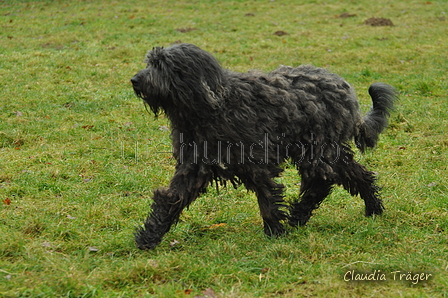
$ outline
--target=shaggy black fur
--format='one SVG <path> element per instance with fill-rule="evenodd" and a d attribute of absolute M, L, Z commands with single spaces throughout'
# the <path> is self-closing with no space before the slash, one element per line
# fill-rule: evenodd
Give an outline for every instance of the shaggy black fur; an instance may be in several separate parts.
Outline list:
<path fill-rule="evenodd" d="M 256 71 L 237 73 L 223 69 L 212 55 L 191 44 L 180 44 L 165 48 L 155 48 L 147 54 L 147 68 L 140 71 L 131 80 L 135 93 L 147 103 L 156 116 L 164 111 L 173 126 L 171 135 L 177 166 L 169 187 L 155 190 L 151 211 L 143 227 L 138 229 L 135 235 L 138 247 L 142 249 L 152 249 L 160 243 L 162 238 L 178 220 L 183 209 L 191 204 L 214 181 L 222 183 L 229 181 L 235 185 L 242 184 L 256 193 L 265 233 L 270 236 L 282 235 L 285 230 L 281 222 L 287 220 L 291 226 L 304 225 L 331 190 L 334 185 L 341 185 L 352 195 L 359 194 L 366 204 L 365 215 L 369 216 L 383 213 L 383 206 L 378 194 L 379 189 L 375 184 L 375 174 L 355 161 L 349 143 L 354 139 L 360 151 L 376 145 L 379 135 L 387 125 L 387 119 L 396 97 L 396 91 L 388 84 L 376 83 L 370 86 L 369 91 L 374 105 L 365 117 L 361 117 L 355 92 L 351 86 L 342 78 L 323 69 L 307 66 L 292 67 L 282 66 L 267 74 Z M 291 160 L 296 166 L 302 178 L 300 195 L 288 207 L 283 200 L 283 185 L 274 180 L 283 171 L 282 166 L 285 160 Z"/>

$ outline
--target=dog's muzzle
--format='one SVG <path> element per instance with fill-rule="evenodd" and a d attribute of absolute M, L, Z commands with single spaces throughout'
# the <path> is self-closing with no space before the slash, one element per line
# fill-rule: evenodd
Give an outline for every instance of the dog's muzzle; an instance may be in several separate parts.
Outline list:
<path fill-rule="evenodd" d="M 134 88 L 137 86 L 138 86 L 138 80 L 135 75 L 132 79 L 131 77 L 131 83 L 133 84 Z"/>
<path fill-rule="evenodd" d="M 135 94 L 139 97 L 142 97 L 142 93 L 140 89 L 139 83 L 139 79 L 135 76 L 131 79 L 131 83 L 132 83 Z"/>

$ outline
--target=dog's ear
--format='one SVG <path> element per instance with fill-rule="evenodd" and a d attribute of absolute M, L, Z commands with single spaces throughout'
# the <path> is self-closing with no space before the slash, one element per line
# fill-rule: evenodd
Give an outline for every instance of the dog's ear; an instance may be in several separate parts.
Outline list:
<path fill-rule="evenodd" d="M 147 64 L 147 66 L 152 66 L 158 68 L 160 68 L 165 61 L 166 59 L 163 47 L 153 47 L 153 49 L 147 53 L 145 61 Z"/>

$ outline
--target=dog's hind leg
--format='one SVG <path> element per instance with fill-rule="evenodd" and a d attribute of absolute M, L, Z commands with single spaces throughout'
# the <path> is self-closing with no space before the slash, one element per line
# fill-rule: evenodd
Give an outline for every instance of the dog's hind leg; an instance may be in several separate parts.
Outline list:
<path fill-rule="evenodd" d="M 355 195 L 359 194 L 364 201 L 365 205 L 365 216 L 371 216 L 375 214 L 379 215 L 383 213 L 384 208 L 381 200 L 379 196 L 380 187 L 376 185 L 376 177 L 374 173 L 367 170 L 364 166 L 360 164 L 355 161 L 347 165 L 345 172 L 346 178 L 340 181 L 342 185 L 351 195 Z"/>
<path fill-rule="evenodd" d="M 211 179 L 211 175 L 199 171 L 197 165 L 184 166 L 183 164 L 177 167 L 176 172 L 170 183 L 170 188 L 160 188 L 155 190 L 151 207 L 151 211 L 144 224 L 144 226 L 138 229 L 135 234 L 135 240 L 139 249 L 154 249 L 161 241 L 163 236 L 170 230 L 171 226 L 177 222 L 183 209 L 188 206 L 197 198 L 199 194 L 204 192 Z"/>
<path fill-rule="evenodd" d="M 324 179 L 320 177 L 303 177 L 307 175 L 302 174 L 301 189 L 301 200 L 293 202 L 290 207 L 289 225 L 296 227 L 300 224 L 302 226 L 306 224 L 312 215 L 313 210 L 317 209 L 321 203 L 328 195 L 331 191 L 333 183 Z"/>
<path fill-rule="evenodd" d="M 342 152 L 342 158 L 335 164 L 333 168 L 338 174 L 338 184 L 342 185 L 350 194 L 354 196 L 359 194 L 364 201 L 365 205 L 365 215 L 369 216 L 382 214 L 384 208 L 381 200 L 379 196 L 380 187 L 376 185 L 376 177 L 375 173 L 368 171 L 365 167 L 354 160 L 353 153 L 350 148 L 344 146 Z"/>

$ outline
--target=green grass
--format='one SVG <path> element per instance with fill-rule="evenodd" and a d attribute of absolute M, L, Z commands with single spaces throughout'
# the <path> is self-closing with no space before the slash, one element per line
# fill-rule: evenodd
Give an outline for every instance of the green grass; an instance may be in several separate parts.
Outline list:
<path fill-rule="evenodd" d="M 446 184 L 448 151 L 447 44 L 447 1 L 333 1 L 249 1 L 135 1 L 131 4 L 118 1 L 0 1 L 0 297 L 195 297 L 210 287 L 217 297 L 448 297 L 448 193 Z M 211 189 L 183 213 L 180 221 L 155 251 L 138 251 L 133 241 L 133 231 L 146 218 L 153 188 L 168 184 L 174 165 L 170 157 L 169 123 L 162 117 L 157 120 L 145 111 L 143 104 L 134 96 L 129 80 L 144 64 L 144 54 L 154 46 L 166 46 L 179 40 L 196 44 L 214 54 L 225 67 L 237 71 L 252 69 L 271 70 L 281 64 L 295 66 L 308 63 L 327 68 L 343 76 L 357 89 L 363 111 L 371 105 L 366 90 L 374 81 L 384 81 L 398 88 L 401 100 L 376 150 L 356 157 L 371 169 L 379 173 L 386 213 L 382 217 L 364 218 L 362 201 L 337 188 L 316 213 L 306 227 L 293 230 L 285 237 L 269 240 L 264 236 L 255 197 L 243 189 Z M 387 274 L 387 281 L 355 282 L 343 280 L 348 270 L 367 273 L 378 271 Z M 393 280 L 393 271 L 433 274 L 431 279 L 414 285 L 408 281 Z M 290 198 L 297 195 L 299 179 L 290 168 L 280 180 L 289 187 L 285 194 Z M 393 20 L 394 27 L 370 27 L 362 24 L 369 17 L 383 17 Z M 338 18 L 344 11 L 356 15 L 348 18 Z M 195 28 L 182 34 L 178 28 Z M 276 36 L 275 31 L 285 31 L 288 35 Z"/>

